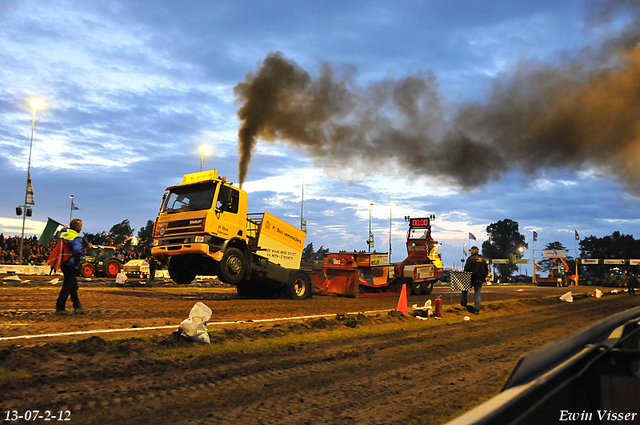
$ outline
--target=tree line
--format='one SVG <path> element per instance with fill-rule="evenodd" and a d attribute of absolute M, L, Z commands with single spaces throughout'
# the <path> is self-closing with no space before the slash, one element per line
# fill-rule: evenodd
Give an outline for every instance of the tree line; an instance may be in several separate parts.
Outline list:
<path fill-rule="evenodd" d="M 131 247 L 133 243 L 134 230 L 127 218 L 121 222 L 112 226 L 109 232 L 105 232 L 91 233 L 83 232 L 84 242 L 92 245 L 108 245 L 123 248 Z M 153 236 L 154 221 L 148 220 L 145 226 L 138 230 L 136 235 L 138 240 L 137 246 L 140 250 L 146 247 L 151 247 Z"/>
<path fill-rule="evenodd" d="M 524 251 L 518 248 L 528 249 L 528 245 L 525 241 L 525 236 L 520 233 L 518 222 L 509 219 L 505 219 L 488 225 L 486 229 L 489 239 L 482 244 L 482 255 L 490 259 L 521 259 L 524 255 Z M 579 242 L 580 252 L 580 258 L 585 259 L 589 258 L 602 259 L 640 259 L 640 240 L 634 239 L 633 235 L 626 235 L 616 231 L 610 235 L 599 238 L 594 236 L 585 237 Z M 612 266 L 601 264 L 596 265 L 589 265 L 587 271 L 594 276 L 602 276 L 610 272 Z M 511 276 L 518 266 L 514 261 L 506 264 L 500 264 L 496 266 L 500 274 L 504 276 Z M 545 250 L 568 250 L 558 240 L 546 244 Z M 544 270 L 549 271 L 556 266 L 552 259 L 543 259 L 540 263 Z M 640 270 L 640 266 L 624 265 L 625 272 L 637 274 Z M 565 259 L 570 270 L 575 270 L 575 258 L 568 255 Z"/>

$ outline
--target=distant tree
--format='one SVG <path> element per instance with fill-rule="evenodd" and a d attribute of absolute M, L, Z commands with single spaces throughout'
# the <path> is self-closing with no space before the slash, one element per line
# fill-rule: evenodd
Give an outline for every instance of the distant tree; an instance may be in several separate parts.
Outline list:
<path fill-rule="evenodd" d="M 133 230 L 128 219 L 124 219 L 121 223 L 115 225 L 110 229 L 109 234 L 111 240 L 116 246 L 124 244 L 127 239 L 133 235 Z"/>
<path fill-rule="evenodd" d="M 302 259 L 305 261 L 311 261 L 313 258 L 314 254 L 314 250 L 313 243 L 309 243 L 303 250 L 302 255 Z"/>
<path fill-rule="evenodd" d="M 319 261 L 323 260 L 324 256 L 329 250 L 328 248 L 324 249 L 322 245 L 318 250 L 319 251 L 314 251 L 313 243 L 309 243 L 303 250 L 302 257 L 304 261 Z"/>
<path fill-rule="evenodd" d="M 314 255 L 314 260 L 320 261 L 324 259 L 325 254 L 329 252 L 329 250 L 328 248 L 324 249 L 322 245 Z"/>
<path fill-rule="evenodd" d="M 482 253 L 486 258 L 495 259 L 511 259 L 522 258 L 523 254 L 517 249 L 521 247 L 528 248 L 524 235 L 519 233 L 519 223 L 509 219 L 505 219 L 491 224 L 486 229 L 490 239 L 482 243 Z M 498 273 L 504 276 L 511 276 L 514 271 L 519 267 L 513 261 L 507 264 L 501 264 L 497 265 Z"/>
<path fill-rule="evenodd" d="M 145 226 L 140 228 L 137 234 L 139 241 L 139 246 L 150 247 L 152 243 L 153 239 L 153 235 L 154 221 L 148 220 Z"/>
<path fill-rule="evenodd" d="M 640 258 L 640 240 L 634 239 L 632 235 L 626 235 L 622 234 L 618 231 L 614 231 L 611 235 L 600 238 L 592 236 L 587 237 L 579 242 L 580 248 L 580 258 L 607 259 L 636 259 Z M 610 272 L 611 266 L 599 264 L 601 265 L 588 265 L 586 271 L 598 276 L 604 276 Z M 628 272 L 637 273 L 640 271 L 640 267 L 636 266 L 628 266 Z"/>
<path fill-rule="evenodd" d="M 103 245 L 108 244 L 108 236 L 105 232 L 101 232 L 93 234 L 91 233 L 83 232 L 83 238 L 85 245 Z"/>

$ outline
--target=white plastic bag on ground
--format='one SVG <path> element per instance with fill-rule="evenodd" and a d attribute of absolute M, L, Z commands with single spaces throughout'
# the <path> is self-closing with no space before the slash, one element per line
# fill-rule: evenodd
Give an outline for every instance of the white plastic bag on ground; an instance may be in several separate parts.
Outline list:
<path fill-rule="evenodd" d="M 116 276 L 116 284 L 124 284 L 126 281 L 126 275 L 123 273 L 118 273 Z"/>
<path fill-rule="evenodd" d="M 191 310 L 189 317 L 181 322 L 179 329 L 184 335 L 190 337 L 193 341 L 210 343 L 210 339 L 206 327 L 206 322 L 210 319 L 212 312 L 210 308 L 201 302 L 197 302 Z"/>
<path fill-rule="evenodd" d="M 427 300 L 424 306 L 420 307 L 418 307 L 416 303 L 412 306 L 413 314 L 416 318 L 425 320 L 429 317 L 433 317 L 434 316 L 433 311 L 431 304 L 431 300 Z"/>
<path fill-rule="evenodd" d="M 563 294 L 560 298 L 561 301 L 564 301 L 572 303 L 573 302 L 573 298 L 571 292 L 566 292 L 568 293 Z"/>
<path fill-rule="evenodd" d="M 592 296 L 596 298 L 601 298 L 603 294 L 601 290 L 599 289 L 595 289 L 593 292 Z"/>

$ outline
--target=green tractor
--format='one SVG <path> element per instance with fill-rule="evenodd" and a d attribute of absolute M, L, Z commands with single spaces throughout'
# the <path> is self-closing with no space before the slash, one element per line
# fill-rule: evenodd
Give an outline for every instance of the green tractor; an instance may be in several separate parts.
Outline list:
<path fill-rule="evenodd" d="M 118 273 L 122 270 L 122 264 L 120 260 L 116 258 L 115 247 L 95 245 L 91 245 L 87 250 L 86 255 L 83 257 L 81 265 L 79 269 L 79 274 L 84 277 L 88 277 L 92 276 L 101 277 L 105 276 L 109 278 L 115 278 Z"/>

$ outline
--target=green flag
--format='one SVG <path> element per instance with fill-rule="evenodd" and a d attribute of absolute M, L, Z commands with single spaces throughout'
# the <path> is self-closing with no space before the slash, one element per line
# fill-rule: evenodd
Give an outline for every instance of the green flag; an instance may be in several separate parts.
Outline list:
<path fill-rule="evenodd" d="M 46 247 L 50 242 L 59 226 L 63 226 L 63 225 L 52 219 L 48 217 L 47 223 L 39 240 L 40 244 Z"/>

